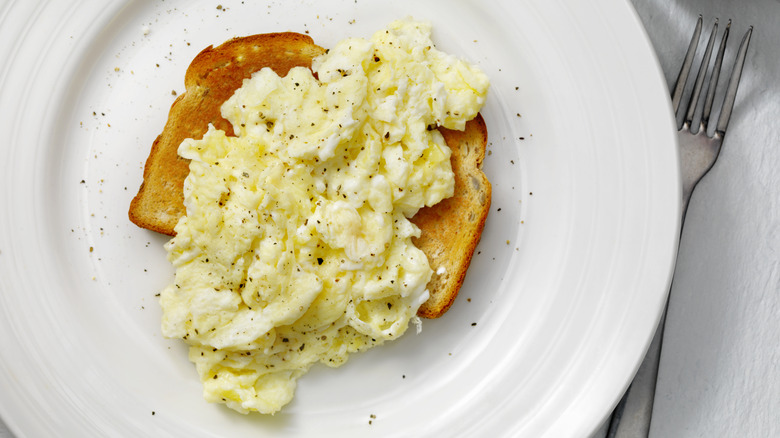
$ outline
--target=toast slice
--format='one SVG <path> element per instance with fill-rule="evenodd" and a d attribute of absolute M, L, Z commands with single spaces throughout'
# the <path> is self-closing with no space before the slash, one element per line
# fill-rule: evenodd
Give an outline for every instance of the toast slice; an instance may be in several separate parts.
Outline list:
<path fill-rule="evenodd" d="M 210 124 L 234 136 L 231 124 L 220 116 L 220 106 L 256 71 L 268 66 L 282 77 L 295 66 L 311 67 L 312 59 L 326 51 L 306 35 L 286 32 L 235 38 L 215 48 L 209 46 L 194 58 L 185 75 L 185 92 L 173 102 L 164 130 L 154 142 L 144 168 L 143 181 L 129 208 L 129 219 L 140 227 L 171 236 L 178 221 L 186 212 L 183 202 L 183 183 L 189 172 L 189 161 L 178 156 L 178 146 L 187 138 L 201 139 Z M 436 318 L 444 314 L 452 304 L 461 285 L 484 226 L 490 205 L 491 187 L 481 168 L 487 145 L 487 128 L 480 115 L 468 123 L 464 132 L 439 128 L 452 152 L 451 162 L 455 177 L 455 195 L 436 205 L 422 209 L 411 219 L 423 232 L 414 242 L 427 256 L 434 273 L 428 287 L 431 297 L 418 311 L 419 317 Z"/>
<path fill-rule="evenodd" d="M 220 107 L 242 84 L 243 80 L 264 67 L 269 67 L 282 77 L 292 68 L 297 66 L 310 67 L 313 58 L 324 53 L 325 49 L 315 45 L 310 37 L 298 33 L 286 32 L 256 35 L 232 39 L 215 48 L 210 46 L 199 53 L 188 67 L 185 76 L 185 91 L 173 103 L 164 129 L 154 142 L 144 168 L 143 181 L 138 193 L 131 202 L 129 213 L 130 220 L 140 227 L 173 236 L 176 223 L 186 212 L 183 202 L 183 183 L 189 172 L 189 161 L 178 156 L 178 148 L 182 141 L 188 138 L 201 139 L 206 132 L 210 123 L 228 135 L 234 135 L 232 125 L 220 115 Z"/>
<path fill-rule="evenodd" d="M 451 163 L 455 178 L 454 195 L 433 206 L 420 209 L 411 219 L 421 230 L 420 238 L 413 238 L 413 243 L 424 252 L 434 273 L 428 285 L 430 297 L 418 310 L 418 316 L 429 318 L 436 318 L 442 315 L 450 308 L 461 286 L 484 227 L 490 207 L 492 190 L 491 185 L 482 169 L 487 143 L 487 130 L 483 117 L 479 115 L 474 119 L 466 123 L 465 131 L 461 131 L 439 128 L 446 142 L 452 151 Z"/>

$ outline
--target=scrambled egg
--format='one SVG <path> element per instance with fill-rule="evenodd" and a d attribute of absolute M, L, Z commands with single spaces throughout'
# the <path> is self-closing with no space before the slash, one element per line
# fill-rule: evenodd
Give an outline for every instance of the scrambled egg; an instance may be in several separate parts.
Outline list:
<path fill-rule="evenodd" d="M 292 399 L 297 379 L 317 361 L 334 368 L 346 362 L 348 355 L 402 336 L 429 292 L 425 288 L 432 274 L 425 255 L 410 241 L 421 231 L 407 219 L 423 208 L 452 195 L 454 183 L 449 150 L 436 126 L 463 130 L 466 121 L 476 116 L 485 99 L 489 80 L 479 69 L 434 48 L 428 23 L 397 21 L 368 39 L 347 39 L 313 62 L 312 70 L 294 67 L 283 79 L 267 68 L 255 73 L 221 108 L 222 114 L 234 126 L 235 138 L 211 126 L 202 140 L 185 140 L 178 153 L 192 162 L 184 190 L 187 213 L 176 226 L 176 237 L 165 245 L 175 270 L 175 281 L 161 293 L 163 335 L 186 340 L 209 402 L 220 402 L 239 412 L 275 413 Z"/>

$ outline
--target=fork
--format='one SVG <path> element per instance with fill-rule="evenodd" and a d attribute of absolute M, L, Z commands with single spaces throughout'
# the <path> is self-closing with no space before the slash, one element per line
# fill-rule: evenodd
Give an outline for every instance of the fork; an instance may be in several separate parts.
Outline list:
<path fill-rule="evenodd" d="M 749 27 L 741 42 L 734 64 L 716 126 L 712 134 L 708 132 L 710 119 L 731 24 L 731 19 L 726 25 L 712 70 L 700 121 L 697 126 L 694 120 L 711 57 L 718 27 L 718 19 L 714 22 L 685 114 L 680 107 L 701 35 L 703 18 L 700 14 L 672 94 L 672 106 L 678 121 L 682 116 L 682 124 L 677 123 L 682 175 L 682 214 L 681 227 L 684 222 L 690 198 L 695 187 L 702 178 L 713 166 L 719 154 L 733 109 L 740 80 L 753 28 Z M 656 332 L 645 358 L 629 388 L 613 412 L 606 438 L 646 437 L 649 433 L 657 380 L 666 314 L 665 308 Z"/>

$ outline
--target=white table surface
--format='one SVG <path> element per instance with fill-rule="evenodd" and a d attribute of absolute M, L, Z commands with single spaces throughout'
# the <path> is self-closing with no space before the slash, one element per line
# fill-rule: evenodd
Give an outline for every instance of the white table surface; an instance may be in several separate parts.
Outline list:
<path fill-rule="evenodd" d="M 670 302 L 650 437 L 777 437 L 780 433 L 780 0 L 632 0 L 654 45 L 668 83 L 673 85 L 697 16 L 703 14 L 706 33 L 715 17 L 719 17 L 723 26 L 729 18 L 733 19 L 730 49 L 727 53 L 726 63 L 733 58 L 736 44 L 750 25 L 754 25 L 754 33 L 732 120 L 718 161 L 693 194 L 684 228 Z M 0 438 L 12 438 L 11 434 L 0 419 Z"/>

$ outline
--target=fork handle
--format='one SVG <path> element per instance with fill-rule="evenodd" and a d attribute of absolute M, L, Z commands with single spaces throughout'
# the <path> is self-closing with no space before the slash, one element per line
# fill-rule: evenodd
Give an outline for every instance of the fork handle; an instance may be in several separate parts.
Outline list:
<path fill-rule="evenodd" d="M 611 418 L 606 438 L 625 438 L 648 437 L 649 433 L 656 388 L 665 323 L 669 302 L 668 297 L 655 333 L 645 357 L 631 384 L 615 409 Z M 697 182 L 696 178 L 691 178 L 687 175 L 683 175 L 683 185 L 681 217 L 681 231 L 683 226 L 691 196 Z"/>

